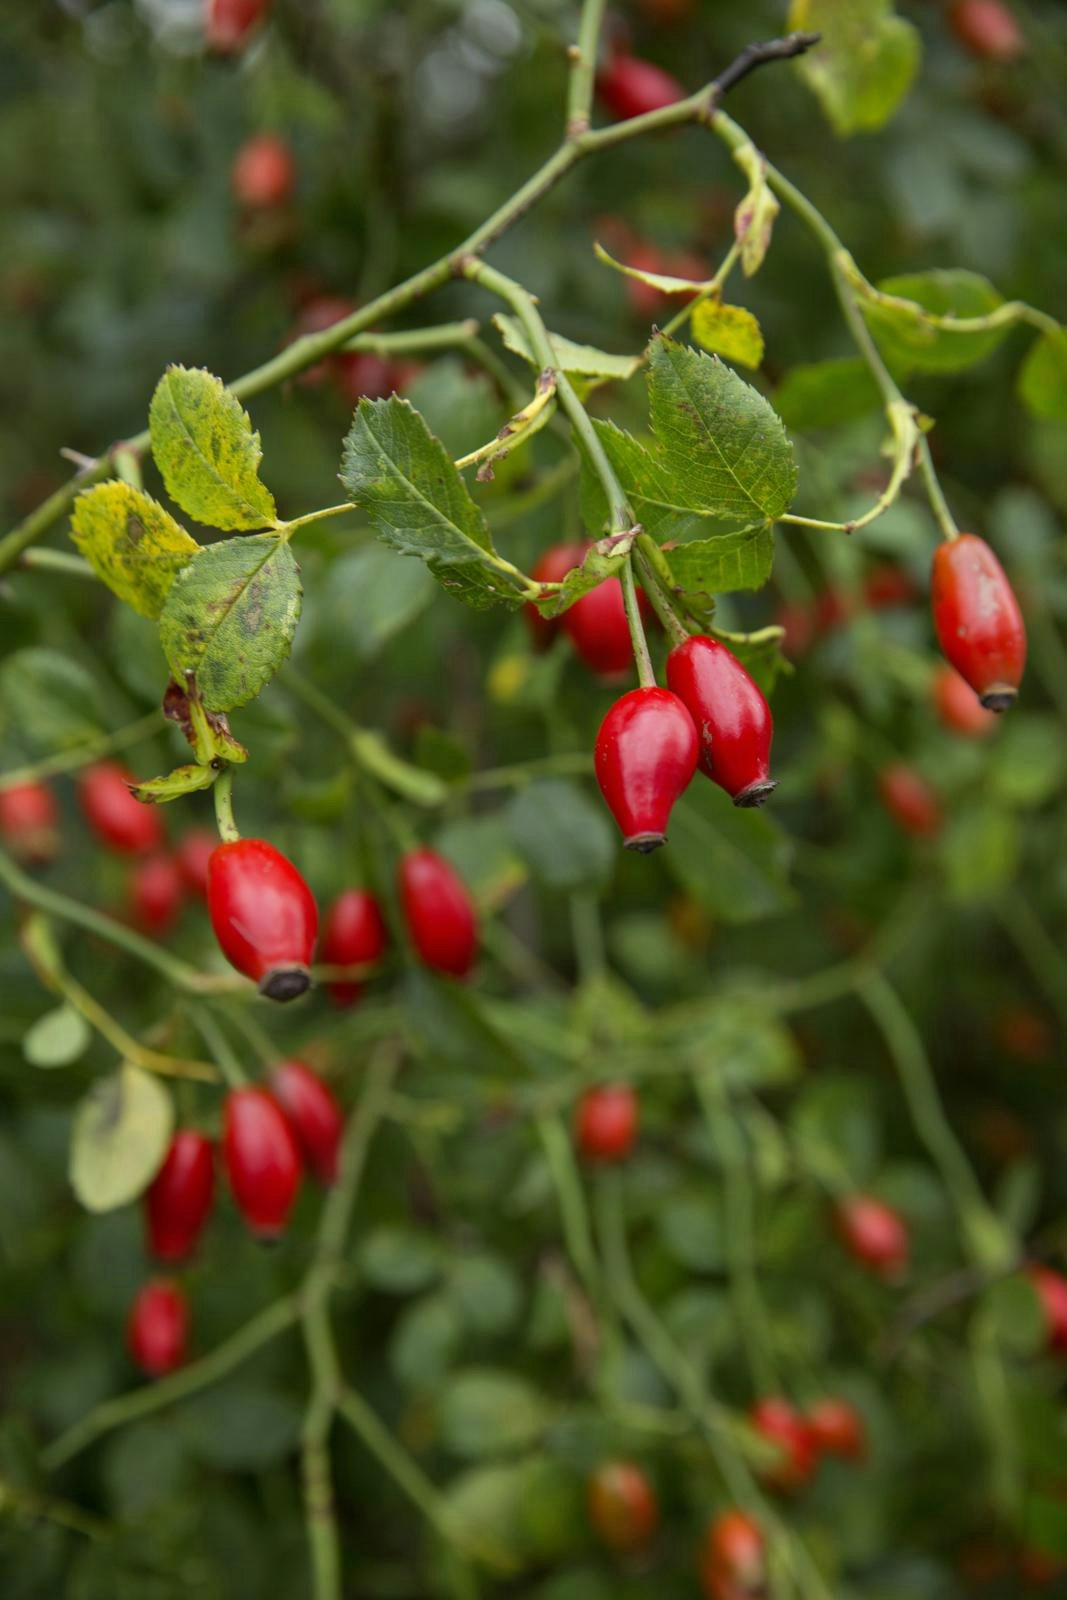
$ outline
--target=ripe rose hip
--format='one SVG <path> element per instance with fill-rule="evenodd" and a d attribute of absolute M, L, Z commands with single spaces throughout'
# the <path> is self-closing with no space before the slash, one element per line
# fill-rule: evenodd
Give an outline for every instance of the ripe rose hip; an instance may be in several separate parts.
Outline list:
<path fill-rule="evenodd" d="M 27 782 L 0 789 L 0 835 L 18 861 L 26 865 L 45 865 L 53 860 L 59 849 L 58 809 L 53 792 L 41 782 Z"/>
<path fill-rule="evenodd" d="M 580 658 L 594 673 L 607 679 L 618 678 L 627 672 L 632 662 L 632 646 L 626 616 L 621 583 L 618 578 L 608 578 L 573 604 L 562 616 L 562 625 Z"/>
<path fill-rule="evenodd" d="M 330 1088 L 304 1063 L 292 1059 L 273 1068 L 270 1078 L 271 1093 L 283 1111 L 305 1162 L 321 1185 L 330 1186 L 336 1181 L 339 1149 L 344 1124 L 342 1111 Z"/>
<path fill-rule="evenodd" d="M 672 75 L 653 63 L 624 54 L 616 54 L 598 74 L 596 82 L 597 91 L 605 106 L 616 120 L 626 120 L 673 104 L 685 98 L 686 90 Z"/>
<path fill-rule="evenodd" d="M 882 1278 L 889 1280 L 900 1277 L 908 1265 L 909 1241 L 907 1228 L 899 1213 L 874 1196 L 856 1195 L 841 1202 L 835 1211 L 835 1226 L 841 1241 L 854 1259 Z"/>
<path fill-rule="evenodd" d="M 578 1102 L 575 1115 L 575 1137 L 581 1155 L 591 1162 L 610 1163 L 625 1160 L 632 1151 L 638 1131 L 638 1102 L 634 1090 L 627 1084 L 604 1085 L 587 1091 Z"/>
<path fill-rule="evenodd" d="M 321 948 L 321 959 L 327 965 L 344 967 L 371 966 L 381 958 L 387 942 L 387 933 L 377 898 L 367 890 L 351 889 L 340 894 L 330 908 L 325 920 Z M 330 998 L 339 1006 L 354 1004 L 362 992 L 362 984 L 355 980 L 344 980 L 329 983 Z"/>
<path fill-rule="evenodd" d="M 828 1396 L 817 1401 L 808 1411 L 806 1417 L 809 1435 L 819 1454 L 835 1456 L 845 1460 L 862 1461 L 867 1455 L 866 1432 L 862 1418 L 854 1406 L 844 1399 Z"/>
<path fill-rule="evenodd" d="M 362 398 L 383 399 L 400 389 L 402 383 L 399 366 L 388 359 L 370 352 L 349 352 L 338 356 L 338 383 L 342 396 L 353 406 Z"/>
<path fill-rule="evenodd" d="M 561 582 L 568 572 L 581 565 L 589 545 L 585 543 L 574 542 L 555 545 L 542 554 L 532 569 L 531 577 L 539 583 Z M 544 649 L 558 633 L 562 618 L 545 618 L 531 601 L 524 606 L 524 612 L 535 649 Z M 627 632 L 627 650 L 629 650 L 629 641 Z"/>
<path fill-rule="evenodd" d="M 1028 1268 L 1027 1275 L 1040 1300 L 1047 1324 L 1047 1349 L 1062 1357 L 1067 1355 L 1067 1278 L 1051 1269 L 1036 1265 Z"/>
<path fill-rule="evenodd" d="M 731 1509 L 718 1514 L 708 1528 L 701 1553 L 700 1564 L 701 1585 L 708 1600 L 760 1600 L 766 1577 L 763 1534 L 757 1522 L 741 1510 Z"/>
<path fill-rule="evenodd" d="M 695 774 L 698 752 L 697 734 L 691 716 L 682 701 L 668 690 L 654 687 L 632 690 L 613 704 L 600 725 L 595 748 L 596 778 L 606 801 L 621 830 L 625 847 L 645 853 L 665 843 L 670 811 Z"/>
<path fill-rule="evenodd" d="M 670 688 L 686 705 L 698 733 L 700 769 L 744 808 L 762 805 L 778 785 L 768 776 L 773 727 L 770 709 L 759 687 L 738 660 L 722 643 L 705 636 L 696 636 L 673 648 L 667 659 L 667 677 Z"/>
<path fill-rule="evenodd" d="M 356 303 L 341 296 L 329 294 L 316 295 L 304 305 L 298 316 L 292 339 L 322 332 L 351 315 L 357 308 Z M 304 387 L 316 387 L 325 382 L 332 371 L 336 371 L 337 356 L 328 357 L 303 370 L 295 381 Z"/>
<path fill-rule="evenodd" d="M 127 1342 L 130 1355 L 138 1367 L 149 1377 L 160 1378 L 180 1367 L 185 1359 L 188 1336 L 188 1309 L 183 1291 L 177 1283 L 168 1279 L 156 1279 L 145 1285 L 135 1298 L 127 1322 Z"/>
<path fill-rule="evenodd" d="M 301 1184 L 301 1165 L 298 1147 L 288 1121 L 276 1101 L 264 1090 L 257 1087 L 246 1087 L 230 1092 L 224 1105 L 222 1156 L 234 1200 L 256 1238 L 274 1240 L 283 1232 Z"/>
<path fill-rule="evenodd" d="M 424 847 L 408 853 L 399 864 L 399 886 L 401 903 L 412 942 L 420 958 L 428 967 L 455 977 L 465 977 L 473 966 L 477 948 L 477 924 L 475 910 L 466 886 L 449 862 L 432 850 Z"/>
<path fill-rule="evenodd" d="M 943 819 L 941 806 L 935 793 L 925 778 L 917 769 L 902 761 L 896 761 L 881 770 L 878 776 L 879 794 L 885 809 L 902 830 L 916 837 L 932 837 L 940 831 Z"/>
<path fill-rule="evenodd" d="M 587 1487 L 587 1509 L 590 1522 L 598 1538 L 609 1549 L 620 1552 L 630 1552 L 647 1544 L 659 1523 L 659 1508 L 656 1495 L 647 1475 L 639 1465 L 627 1460 L 612 1460 L 601 1463 L 590 1478 Z"/>
<path fill-rule="evenodd" d="M 129 786 L 137 781 L 126 768 L 115 762 L 105 761 L 85 769 L 79 781 L 79 794 L 83 812 L 90 827 L 101 843 L 121 853 L 140 854 L 157 849 L 163 844 L 164 832 L 162 820 L 157 809 L 134 798 Z"/>
<path fill-rule="evenodd" d="M 914 579 L 906 569 L 889 563 L 879 563 L 869 574 L 864 582 L 864 597 L 869 608 L 876 611 L 906 605 L 917 598 L 919 591 Z"/>
<path fill-rule="evenodd" d="M 981 59 L 1005 63 L 1014 61 L 1026 51 L 1025 40 L 1016 18 L 1001 0 L 957 0 L 948 13 L 950 25 L 958 41 L 972 54 Z"/>
<path fill-rule="evenodd" d="M 144 1196 L 144 1210 L 149 1249 L 158 1260 L 170 1263 L 182 1260 L 194 1251 L 213 1207 L 215 1183 L 214 1154 L 212 1143 L 206 1136 L 192 1129 L 182 1129 L 175 1133 L 161 1168 Z"/>
<path fill-rule="evenodd" d="M 779 1459 L 761 1472 L 762 1481 L 769 1487 L 785 1493 L 796 1491 L 806 1483 L 811 1476 L 816 1463 L 815 1446 L 806 1421 L 787 1399 L 779 1397 L 765 1397 L 756 1403 L 748 1416 L 752 1426 L 761 1436 L 780 1449 Z"/>
<path fill-rule="evenodd" d="M 205 41 L 209 48 L 220 53 L 235 53 L 241 50 L 267 10 L 269 0 L 205 0 Z"/>
<path fill-rule="evenodd" d="M 314 951 L 318 920 L 317 905 L 304 879 L 288 859 L 263 839 L 243 839 L 218 845 L 209 860 L 208 907 L 213 929 L 224 955 L 237 970 L 258 983 L 261 994 L 278 1001 L 288 1001 L 305 992 L 310 982 L 308 970 Z"/>
<path fill-rule="evenodd" d="M 250 210 L 277 208 L 291 199 L 295 188 L 296 178 L 295 162 L 289 146 L 281 137 L 268 133 L 250 137 L 239 149 L 234 159 L 231 175 L 233 193 L 240 204 Z"/>
<path fill-rule="evenodd" d="M 983 738 L 988 736 L 996 726 L 996 715 L 985 709 L 975 693 L 954 668 L 945 664 L 935 672 L 932 682 L 932 692 L 935 709 L 942 724 L 952 731 L 971 738 Z"/>
<path fill-rule="evenodd" d="M 132 866 L 128 890 L 131 915 L 136 925 L 146 932 L 159 936 L 166 934 L 174 925 L 180 912 L 183 896 L 183 881 L 177 859 L 167 852 L 157 852 L 138 861 Z"/>
<path fill-rule="evenodd" d="M 943 654 L 979 697 L 987 711 L 1002 712 L 1014 704 L 1025 666 L 1027 649 L 1025 628 L 1016 597 L 997 557 L 985 541 L 966 532 L 938 546 L 933 562 L 931 595 L 934 623 Z"/>
<path fill-rule="evenodd" d="M 175 856 L 184 886 L 191 893 L 204 900 L 207 898 L 209 861 L 218 843 L 217 837 L 210 829 L 194 828 L 184 834 L 175 847 Z"/>

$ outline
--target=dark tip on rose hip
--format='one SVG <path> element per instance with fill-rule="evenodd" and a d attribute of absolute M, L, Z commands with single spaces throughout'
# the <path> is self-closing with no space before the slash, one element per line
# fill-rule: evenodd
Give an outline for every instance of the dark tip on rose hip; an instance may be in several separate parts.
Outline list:
<path fill-rule="evenodd" d="M 265 974 L 259 985 L 259 993 L 277 1002 L 287 1002 L 299 997 L 307 991 L 311 983 L 310 975 L 306 967 L 295 966 L 283 968 L 273 968 Z"/>
<path fill-rule="evenodd" d="M 739 792 L 734 798 L 734 805 L 743 808 L 758 808 L 763 806 L 777 787 L 777 780 L 771 779 L 765 779 L 754 783 Z"/>
<path fill-rule="evenodd" d="M 1017 700 L 1017 690 L 1007 685 L 998 684 L 992 686 L 980 696 L 980 702 L 987 711 L 1000 714 L 1012 708 Z"/>
<path fill-rule="evenodd" d="M 627 838 L 624 842 L 624 848 L 643 854 L 648 854 L 666 843 L 666 835 L 662 833 L 647 832 Z"/>

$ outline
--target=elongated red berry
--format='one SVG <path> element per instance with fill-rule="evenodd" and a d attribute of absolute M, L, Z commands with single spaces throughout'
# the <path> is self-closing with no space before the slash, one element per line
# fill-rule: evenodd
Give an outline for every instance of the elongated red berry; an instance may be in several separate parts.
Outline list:
<path fill-rule="evenodd" d="M 1067 1278 L 1050 1268 L 1034 1265 L 1027 1270 L 1027 1275 L 1039 1298 L 1045 1316 L 1047 1328 L 1046 1344 L 1049 1351 L 1061 1356 L 1067 1356 Z"/>
<path fill-rule="evenodd" d="M 134 798 L 129 786 L 137 781 L 126 768 L 115 762 L 104 761 L 85 769 L 79 781 L 79 796 L 83 812 L 90 827 L 101 843 L 120 853 L 141 854 L 158 848 L 163 844 L 164 828 L 158 809 Z"/>
<path fill-rule="evenodd" d="M 563 629 L 570 639 L 577 655 L 592 672 L 608 681 L 622 677 L 631 669 L 633 661 L 632 645 L 626 616 L 621 583 L 618 578 L 608 578 L 569 607 L 561 619 Z M 638 588 L 638 602 L 642 615 L 647 617 L 650 607 L 644 592 Z"/>
<path fill-rule="evenodd" d="M 325 920 L 321 946 L 321 959 L 326 965 L 344 967 L 372 967 L 381 957 L 387 944 L 387 932 L 378 901 L 371 892 L 361 889 L 351 889 L 341 893 L 330 907 Z M 329 983 L 330 997 L 339 1005 L 350 1005 L 358 999 L 363 989 L 360 981 L 347 979 Z"/>
<path fill-rule="evenodd" d="M 220 53 L 236 53 L 242 49 L 267 10 L 269 0 L 205 0 L 205 41 L 209 48 Z"/>
<path fill-rule="evenodd" d="M 632 1151 L 637 1136 L 639 1117 L 637 1095 L 627 1083 L 600 1086 L 587 1091 L 578 1102 L 575 1114 L 575 1138 L 580 1153 L 587 1160 L 599 1163 L 611 1163 L 625 1160 Z"/>
<path fill-rule="evenodd" d="M 183 1291 L 177 1283 L 168 1279 L 156 1279 L 145 1285 L 138 1293 L 131 1308 L 127 1325 L 127 1342 L 130 1355 L 138 1367 L 149 1377 L 160 1378 L 180 1367 L 185 1360 L 188 1338 L 188 1309 Z"/>
<path fill-rule="evenodd" d="M 182 876 L 176 858 L 167 852 L 159 851 L 140 860 L 132 866 L 128 890 L 131 914 L 136 925 L 144 931 L 159 936 L 166 934 L 175 924 L 182 905 L 184 888 Z"/>
<path fill-rule="evenodd" d="M 334 1095 L 324 1081 L 305 1064 L 297 1060 L 289 1060 L 276 1065 L 270 1076 L 270 1090 L 283 1112 L 295 1137 L 304 1161 L 321 1184 L 328 1187 L 336 1181 L 339 1148 L 344 1126 L 343 1113 Z"/>
<path fill-rule="evenodd" d="M 236 1203 L 251 1231 L 260 1239 L 273 1240 L 283 1232 L 301 1184 L 301 1162 L 297 1142 L 282 1109 L 266 1090 L 256 1087 L 245 1087 L 229 1093 L 224 1108 L 222 1152 L 227 1178 Z"/>
<path fill-rule="evenodd" d="M 431 849 L 422 847 L 407 854 L 400 863 L 399 885 L 402 908 L 415 951 L 427 966 L 451 976 L 464 977 L 472 969 L 477 949 L 477 924 L 475 910 L 467 888 L 451 864 Z"/>
<path fill-rule="evenodd" d="M 809 1434 L 816 1449 L 821 1454 L 856 1462 L 862 1461 L 867 1455 L 867 1437 L 863 1420 L 856 1408 L 849 1402 L 839 1397 L 827 1396 L 817 1401 L 807 1410 L 806 1417 Z"/>
<path fill-rule="evenodd" d="M 909 1252 L 908 1230 L 900 1214 L 881 1200 L 869 1195 L 854 1195 L 839 1203 L 835 1213 L 835 1226 L 843 1244 L 852 1256 L 878 1276 L 888 1279 L 899 1277 L 907 1267 Z"/>
<path fill-rule="evenodd" d="M 816 1463 L 814 1443 L 806 1421 L 789 1401 L 781 1397 L 769 1396 L 758 1401 L 749 1414 L 749 1420 L 756 1431 L 779 1450 L 778 1459 L 760 1472 L 762 1481 L 770 1487 L 782 1492 L 792 1492 L 803 1486 L 811 1476 Z"/>
<path fill-rule="evenodd" d="M 609 1549 L 620 1552 L 635 1551 L 647 1544 L 659 1523 L 659 1506 L 655 1491 L 645 1471 L 630 1460 L 608 1460 L 599 1465 L 588 1481 L 586 1495 L 589 1520 L 598 1538 Z"/>
<path fill-rule="evenodd" d="M 214 1149 L 210 1139 L 193 1129 L 181 1129 L 174 1135 L 162 1166 L 144 1196 L 144 1212 L 149 1249 L 159 1261 L 176 1262 L 185 1259 L 195 1248 L 213 1208 L 215 1187 Z"/>
<path fill-rule="evenodd" d="M 611 59 L 597 76 L 596 88 L 602 102 L 616 120 L 626 120 L 673 104 L 686 97 L 685 87 L 670 74 L 655 64 L 640 58 L 620 53 Z"/>
<path fill-rule="evenodd" d="M 745 1512 L 731 1508 L 718 1514 L 708 1527 L 700 1557 L 701 1584 L 707 1600 L 758 1600 L 764 1588 L 766 1577 L 764 1536 L 758 1523 Z"/>
<path fill-rule="evenodd" d="M 934 622 L 942 652 L 978 696 L 986 710 L 1002 712 L 1014 704 L 1025 667 L 1027 648 L 1025 627 L 1015 594 L 997 557 L 985 541 L 966 532 L 939 545 L 933 560 L 931 594 Z"/>
<path fill-rule="evenodd" d="M 59 815 L 54 793 L 41 782 L 27 782 L 0 789 L 0 836 L 18 861 L 27 865 L 45 865 L 53 860 L 59 849 Z"/>
<path fill-rule="evenodd" d="M 761 690 L 737 658 L 721 642 L 705 636 L 696 636 L 673 648 L 667 659 L 667 677 L 670 688 L 686 704 L 698 733 L 700 769 L 732 797 L 736 806 L 753 807 L 762 805 L 777 785 L 768 775 L 773 727 L 771 711 Z"/>
<path fill-rule="evenodd" d="M 689 784 L 697 767 L 698 745 L 693 719 L 680 699 L 668 690 L 654 687 L 632 690 L 615 702 L 601 723 L 595 747 L 595 770 L 600 789 L 621 830 L 625 847 L 645 853 L 665 843 L 667 826 L 672 807 Z"/>
<path fill-rule="evenodd" d="M 902 830 L 916 837 L 931 837 L 939 832 L 943 821 L 942 808 L 935 792 L 923 774 L 906 762 L 896 761 L 883 768 L 878 776 L 879 794 L 885 809 Z"/>
<path fill-rule="evenodd" d="M 284 205 L 292 197 L 296 183 L 296 168 L 291 149 L 285 140 L 271 133 L 263 133 L 247 140 L 236 153 L 231 171 L 231 183 L 235 199 L 248 210 L 268 210 Z"/>
<path fill-rule="evenodd" d="M 531 577 L 539 583 L 558 583 L 574 568 L 580 566 L 589 547 L 586 543 L 572 542 L 559 544 L 550 548 L 541 555 L 531 571 Z M 562 618 L 546 618 L 531 601 L 523 608 L 535 648 L 544 649 L 558 633 Z"/>
<path fill-rule="evenodd" d="M 975 693 L 954 668 L 945 664 L 936 671 L 932 680 L 932 693 L 935 709 L 942 724 L 954 732 L 969 738 L 986 738 L 996 726 L 996 715 L 985 709 Z"/>
<path fill-rule="evenodd" d="M 207 828 L 193 828 L 183 835 L 175 847 L 175 855 L 183 884 L 189 892 L 207 901 L 209 861 L 218 843 L 217 836 Z"/>
<path fill-rule="evenodd" d="M 256 838 L 218 844 L 209 861 L 208 905 L 214 933 L 225 956 L 237 970 L 258 983 L 261 992 L 273 1000 L 288 1001 L 303 993 L 311 983 L 308 971 L 314 951 L 318 921 L 317 905 L 306 883 L 292 863 L 268 842 Z"/>
<path fill-rule="evenodd" d="M 960 44 L 977 58 L 1003 63 L 1012 62 L 1024 53 L 1026 46 L 1024 36 L 1016 18 L 1002 0 L 956 0 L 949 12 L 950 25 Z"/>

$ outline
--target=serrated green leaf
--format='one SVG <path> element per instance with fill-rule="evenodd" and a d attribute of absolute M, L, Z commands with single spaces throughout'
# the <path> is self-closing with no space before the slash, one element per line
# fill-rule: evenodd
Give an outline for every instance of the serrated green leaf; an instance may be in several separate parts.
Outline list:
<path fill-rule="evenodd" d="M 275 523 L 277 515 L 273 497 L 257 476 L 262 455 L 258 433 L 253 431 L 248 415 L 220 379 L 204 370 L 172 366 L 164 373 L 152 398 L 149 421 L 152 453 L 169 495 L 184 511 L 205 525 L 225 530 L 253 530 Z"/>
<path fill-rule="evenodd" d="M 768 526 L 743 531 L 725 533 L 717 537 L 684 543 L 664 552 L 663 558 L 669 565 L 674 585 L 688 595 L 713 595 L 761 587 L 770 578 L 774 556 L 774 532 Z"/>
<path fill-rule="evenodd" d="M 12 653 L 0 668 L 0 723 L 32 748 L 50 752 L 82 743 L 103 731 L 103 723 L 99 713 L 98 690 L 95 680 L 79 663 L 55 650 L 33 646 Z"/>
<path fill-rule="evenodd" d="M 1032 346 L 1019 372 L 1018 392 L 1027 409 L 1036 417 L 1058 421 L 1067 421 L 1067 330 L 1061 328 L 1046 334 Z"/>
<path fill-rule="evenodd" d="M 595 347 L 575 343 L 561 336 L 549 333 L 549 341 L 559 369 L 570 376 L 625 381 L 637 371 L 641 363 L 641 356 L 624 356 L 605 352 Z M 501 312 L 493 317 L 494 324 L 500 332 L 506 347 L 539 371 L 540 366 L 531 349 L 525 333 L 518 320 Z"/>
<path fill-rule="evenodd" d="M 176 574 L 194 558 L 200 546 L 152 497 L 124 482 L 117 480 L 88 489 L 75 500 L 71 521 L 71 539 L 100 578 L 122 600 L 144 617 L 157 618 Z"/>
<path fill-rule="evenodd" d="M 590 546 L 581 565 L 566 574 L 558 591 L 548 598 L 535 602 L 544 617 L 553 618 L 559 616 L 577 600 L 607 579 L 618 575 L 626 559 L 626 550 L 616 554 L 606 554 L 597 544 Z"/>
<path fill-rule="evenodd" d="M 126 1062 L 117 1072 L 95 1084 L 79 1105 L 72 1128 L 70 1159 L 70 1180 L 77 1198 L 90 1212 L 110 1211 L 138 1197 L 154 1176 L 167 1150 L 174 1118 L 171 1096 L 155 1078 Z"/>
<path fill-rule="evenodd" d="M 168 774 L 141 782 L 131 791 L 136 799 L 145 803 L 156 804 L 165 804 L 191 793 L 207 789 L 213 786 L 219 775 L 219 768 L 194 764 L 188 764 L 177 768 Z"/>
<path fill-rule="evenodd" d="M 890 0 L 793 0 L 789 15 L 789 29 L 819 32 L 822 42 L 802 57 L 798 68 L 818 98 L 835 132 L 840 136 L 879 129 L 891 117 L 910 88 L 919 67 L 922 44 L 917 29 L 895 14 Z"/>
<path fill-rule="evenodd" d="M 774 396 L 775 408 L 787 427 L 795 431 L 804 431 L 835 427 L 882 408 L 882 401 L 877 385 L 866 364 L 860 358 L 839 358 L 794 366 L 787 372 Z"/>
<path fill-rule="evenodd" d="M 180 686 L 191 672 L 204 706 L 210 711 L 227 711 L 254 698 L 287 657 L 300 613 L 302 593 L 297 564 L 286 540 L 266 538 L 226 540 L 201 550 L 195 560 L 176 578 L 160 617 L 160 636 L 168 663 Z"/>
<path fill-rule="evenodd" d="M 22 1043 L 23 1055 L 29 1064 L 42 1069 L 52 1069 L 67 1066 L 83 1055 L 91 1040 L 91 1031 L 88 1024 L 78 1011 L 64 1003 L 37 1019 L 26 1033 Z"/>
<path fill-rule="evenodd" d="M 977 364 L 993 352 L 1010 332 L 1007 326 L 974 332 L 957 332 L 935 326 L 924 312 L 961 319 L 984 317 L 1003 304 L 1002 296 L 984 276 L 964 269 L 946 269 L 884 279 L 872 294 L 861 295 L 860 307 L 886 358 L 896 371 L 955 372 Z"/>
<path fill-rule="evenodd" d="M 710 299 L 702 302 L 694 309 L 691 321 L 692 336 L 702 348 L 726 360 L 757 368 L 761 365 L 764 354 L 764 342 L 759 323 L 753 314 L 745 308 L 726 304 Z"/>
<path fill-rule="evenodd" d="M 649 271 L 620 262 L 598 243 L 594 242 L 594 252 L 599 260 L 621 274 L 652 287 L 662 294 L 687 294 L 691 296 L 704 286 L 708 280 L 695 280 Z"/>
<path fill-rule="evenodd" d="M 351 499 L 367 512 L 380 538 L 402 553 L 422 558 L 444 589 L 479 609 L 496 601 L 518 605 L 522 600 L 527 583 L 522 574 L 496 554 L 486 521 L 440 441 L 429 430 L 423 418 L 405 401 L 394 396 L 387 400 L 361 401 L 345 440 L 341 480 Z"/>

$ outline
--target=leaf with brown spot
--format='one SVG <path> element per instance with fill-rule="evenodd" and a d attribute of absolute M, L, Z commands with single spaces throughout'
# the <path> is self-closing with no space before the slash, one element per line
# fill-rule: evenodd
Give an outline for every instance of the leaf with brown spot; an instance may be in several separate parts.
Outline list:
<path fill-rule="evenodd" d="M 200 547 L 163 507 L 145 493 L 117 479 L 86 490 L 75 501 L 71 521 L 71 539 L 99 577 L 121 599 L 143 616 L 158 618 L 176 574 L 195 557 Z"/>

